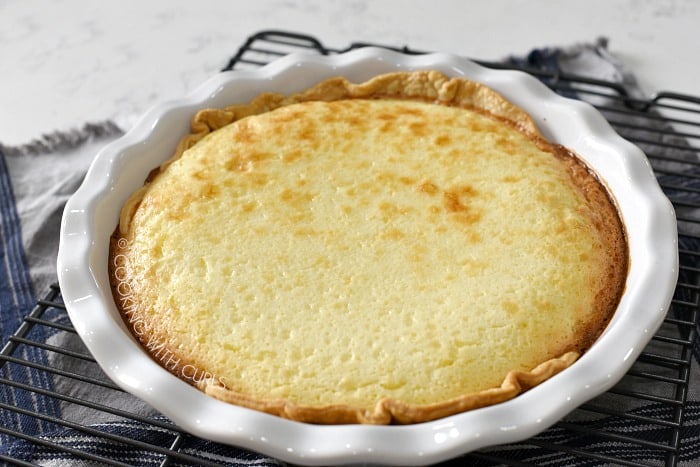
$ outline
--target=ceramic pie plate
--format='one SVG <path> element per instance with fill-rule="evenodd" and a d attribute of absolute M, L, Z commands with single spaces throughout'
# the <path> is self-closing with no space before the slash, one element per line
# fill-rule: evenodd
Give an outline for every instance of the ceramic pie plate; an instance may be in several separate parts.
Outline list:
<path fill-rule="evenodd" d="M 66 204 L 62 223 L 57 268 L 63 299 L 76 330 L 107 375 L 120 387 L 146 401 L 186 431 L 200 437 L 257 451 L 292 463 L 310 465 L 360 463 L 415 465 L 439 462 L 479 448 L 522 440 L 546 429 L 581 404 L 609 389 L 624 375 L 661 324 L 670 305 L 678 274 L 677 230 L 673 208 L 660 189 L 644 153 L 618 135 L 591 105 L 558 96 L 537 80 L 523 72 L 486 69 L 458 56 L 439 54 L 411 56 L 372 47 L 332 56 L 289 55 L 259 69 L 219 73 L 185 98 L 158 106 L 146 113 L 129 133 L 99 151 L 81 186 Z M 190 119 L 198 109 L 246 102 L 265 90 L 293 94 L 329 77 L 341 75 L 359 83 L 384 72 L 431 69 L 485 83 L 528 112 L 548 139 L 572 149 L 600 176 L 617 201 L 628 235 L 631 262 L 625 292 L 609 326 L 591 348 L 569 368 L 544 383 L 507 402 L 430 422 L 404 426 L 316 425 L 297 422 L 224 403 L 206 395 L 167 372 L 147 356 L 125 326 L 112 299 L 107 272 L 109 237 L 116 225 L 121 206 L 133 191 L 142 186 L 149 171 L 171 156 L 180 138 L 188 133 Z"/>

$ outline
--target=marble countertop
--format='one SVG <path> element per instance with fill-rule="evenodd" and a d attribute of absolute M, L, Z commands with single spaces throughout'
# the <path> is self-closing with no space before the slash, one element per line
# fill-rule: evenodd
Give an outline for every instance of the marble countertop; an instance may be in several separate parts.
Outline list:
<path fill-rule="evenodd" d="M 476 59 L 497 60 L 510 54 L 523 54 L 535 47 L 572 44 L 608 37 L 610 51 L 635 73 L 645 94 L 665 90 L 700 96 L 700 62 L 696 55 L 700 37 L 700 2 L 689 0 L 599 0 L 576 1 L 533 0 L 490 0 L 486 2 L 465 2 L 458 0 L 437 0 L 430 2 L 390 0 L 313 0 L 199 1 L 173 0 L 102 2 L 71 0 L 44 2 L 37 0 L 0 0 L 0 141 L 6 145 L 20 145 L 46 133 L 70 129 L 88 122 L 115 121 L 125 127 L 152 105 L 184 95 L 222 68 L 248 36 L 261 30 L 280 29 L 311 34 L 330 47 L 343 48 L 355 41 L 361 41 L 456 53 Z"/>

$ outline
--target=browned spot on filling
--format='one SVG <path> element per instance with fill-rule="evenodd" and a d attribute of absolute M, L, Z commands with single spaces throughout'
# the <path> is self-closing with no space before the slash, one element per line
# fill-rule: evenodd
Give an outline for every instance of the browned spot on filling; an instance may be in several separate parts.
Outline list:
<path fill-rule="evenodd" d="M 411 107 L 405 106 L 401 106 L 397 109 L 401 114 L 408 115 L 423 117 L 425 116 L 425 112 L 422 109 L 418 108 Z"/>
<path fill-rule="evenodd" d="M 257 208 L 257 203 L 255 202 L 248 202 L 242 205 L 241 206 L 241 210 L 244 212 L 251 212 Z"/>
<path fill-rule="evenodd" d="M 403 238 L 406 236 L 403 231 L 400 230 L 395 228 L 391 228 L 382 233 L 382 237 L 386 239 L 393 240 L 398 240 Z"/>
<path fill-rule="evenodd" d="M 379 205 L 379 210 L 381 214 L 381 217 L 384 222 L 389 222 L 397 217 L 406 215 L 413 211 L 413 208 L 405 206 L 400 206 L 393 203 L 385 202 L 381 202 Z"/>
<path fill-rule="evenodd" d="M 257 141 L 258 137 L 256 132 L 247 122 L 243 121 L 236 122 L 236 129 L 237 131 L 233 133 L 233 140 L 240 143 L 251 143 Z"/>
<path fill-rule="evenodd" d="M 413 122 L 409 124 L 409 128 L 411 132 L 414 136 L 421 137 L 428 135 L 428 127 L 427 122 L 421 121 L 419 122 Z"/>
<path fill-rule="evenodd" d="M 393 132 L 395 127 L 395 121 L 396 120 L 393 119 L 389 120 L 384 120 L 381 125 L 380 124 L 378 131 L 379 129 L 380 134 L 384 134 Z"/>
<path fill-rule="evenodd" d="M 210 199 L 215 197 L 219 194 L 219 190 L 220 191 L 218 186 L 214 184 L 209 183 L 207 184 L 206 184 L 201 193 L 202 196 L 206 198 L 210 198 Z"/>
<path fill-rule="evenodd" d="M 439 189 L 435 184 L 429 181 L 427 181 L 418 186 L 418 190 L 419 192 L 426 193 L 430 195 L 434 195 L 434 194 L 438 193 Z"/>
<path fill-rule="evenodd" d="M 434 183 L 430 181 L 426 181 L 418 185 L 418 192 L 425 193 L 432 196 L 442 193 L 442 208 L 448 212 L 456 222 L 466 225 L 473 225 L 482 219 L 482 212 L 473 206 L 472 200 L 478 196 L 478 191 L 470 185 L 461 185 L 444 191 Z M 478 232 L 469 230 L 468 233 L 470 241 L 477 242 L 481 240 Z M 438 206 L 434 205 L 429 207 L 430 214 L 437 215 L 442 209 Z"/>
<path fill-rule="evenodd" d="M 436 137 L 435 136 L 434 143 L 436 146 L 444 146 L 448 145 L 452 142 L 452 138 L 448 135 L 440 135 Z"/>
<path fill-rule="evenodd" d="M 308 122 L 301 126 L 296 133 L 297 138 L 301 140 L 308 141 L 313 141 L 317 140 L 317 131 L 315 125 Z"/>
<path fill-rule="evenodd" d="M 443 199 L 445 207 L 452 212 L 464 212 L 469 211 L 469 199 L 477 196 L 477 191 L 469 185 L 463 185 L 445 191 L 443 194 Z"/>
<path fill-rule="evenodd" d="M 514 154 L 518 149 L 517 145 L 516 145 L 508 138 L 504 137 L 500 137 L 496 139 L 495 143 L 497 147 L 509 154 Z"/>
<path fill-rule="evenodd" d="M 295 109 L 286 108 L 282 111 L 275 114 L 273 118 L 278 122 L 284 123 L 289 122 L 296 120 L 302 119 L 304 115 L 303 111 Z"/>
<path fill-rule="evenodd" d="M 314 194 L 309 192 L 299 191 L 286 188 L 280 194 L 280 199 L 284 202 L 298 208 L 305 208 L 307 204 L 313 200 Z"/>
<path fill-rule="evenodd" d="M 302 151 L 298 149 L 293 149 L 295 150 L 288 151 L 282 154 L 281 158 L 283 162 L 290 163 L 294 162 L 298 160 L 302 157 Z"/>
<path fill-rule="evenodd" d="M 230 158 L 224 163 L 224 168 L 229 171 L 248 172 L 252 170 L 258 162 L 260 162 L 263 158 L 263 154 L 256 152 L 252 152 L 248 153 L 242 153 L 232 154 Z"/>

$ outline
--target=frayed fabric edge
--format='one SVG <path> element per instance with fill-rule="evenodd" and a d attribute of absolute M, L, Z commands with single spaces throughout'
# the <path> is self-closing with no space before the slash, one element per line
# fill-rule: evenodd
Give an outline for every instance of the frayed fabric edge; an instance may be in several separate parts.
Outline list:
<path fill-rule="evenodd" d="M 19 145 L 13 146 L 4 145 L 0 142 L 0 149 L 4 155 L 11 157 L 30 155 L 37 155 L 53 153 L 61 151 L 69 151 L 78 147 L 89 140 L 121 136 L 124 132 L 118 125 L 109 120 L 95 123 L 86 123 L 82 127 L 66 131 L 58 131 L 45 134 L 27 143 Z"/>

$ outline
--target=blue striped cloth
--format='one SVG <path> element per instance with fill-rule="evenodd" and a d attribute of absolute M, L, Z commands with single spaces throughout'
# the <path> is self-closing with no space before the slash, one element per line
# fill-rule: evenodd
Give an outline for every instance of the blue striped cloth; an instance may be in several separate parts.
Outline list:
<path fill-rule="evenodd" d="M 22 241 L 20 220 L 15 204 L 15 198 L 4 154 L 0 158 L 0 291 L 0 331 L 5 342 L 7 338 L 17 327 L 24 314 L 33 307 L 36 300 Z"/>
<path fill-rule="evenodd" d="M 21 235 L 21 224 L 16 207 L 14 194 L 4 154 L 0 151 L 0 329 L 3 344 L 16 331 L 23 317 L 35 306 L 36 296 L 30 275 Z M 36 412 L 45 413 L 54 416 L 60 416 L 57 404 L 54 399 L 23 391 L 14 391 L 10 386 L 0 385 L 0 401 L 10 401 L 15 405 Z M 1 425 L 8 427 L 21 427 L 23 432 L 34 434 L 43 432 L 47 429 L 44 422 L 32 417 L 23 416 L 13 412 L 2 410 L 0 418 Z M 52 389 L 52 381 L 47 374 L 30 368 L 12 366 L 11 380 L 37 387 Z M 46 364 L 46 354 L 33 347 L 23 347 L 19 357 L 25 360 Z M 0 443 L 5 436 L 0 435 Z"/>

